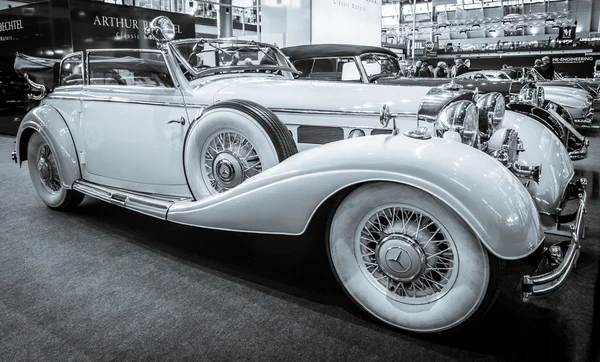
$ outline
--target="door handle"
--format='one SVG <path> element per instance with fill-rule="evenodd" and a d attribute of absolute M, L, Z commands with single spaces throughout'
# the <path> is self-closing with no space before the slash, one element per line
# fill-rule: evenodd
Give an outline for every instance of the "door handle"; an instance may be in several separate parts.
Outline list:
<path fill-rule="evenodd" d="M 172 120 L 168 121 L 167 124 L 176 123 L 178 123 L 182 125 L 185 125 L 186 121 L 184 117 L 179 118 L 181 119 Z"/>

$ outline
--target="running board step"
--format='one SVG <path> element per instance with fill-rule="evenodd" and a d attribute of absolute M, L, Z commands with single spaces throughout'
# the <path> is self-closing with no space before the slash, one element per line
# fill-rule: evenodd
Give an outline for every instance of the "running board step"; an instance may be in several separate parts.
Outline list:
<path fill-rule="evenodd" d="M 161 195 L 147 194 L 99 185 L 82 180 L 78 180 L 73 185 L 73 189 L 84 194 L 98 199 L 107 202 L 147 215 L 166 220 L 166 216 L 169 209 L 174 203 L 189 199 Z"/>

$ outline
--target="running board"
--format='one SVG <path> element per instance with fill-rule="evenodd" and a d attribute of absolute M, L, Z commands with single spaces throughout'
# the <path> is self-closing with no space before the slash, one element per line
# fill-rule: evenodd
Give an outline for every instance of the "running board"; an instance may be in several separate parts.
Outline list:
<path fill-rule="evenodd" d="M 73 185 L 73 189 L 84 194 L 98 199 L 107 202 L 147 215 L 166 220 L 166 216 L 169 209 L 174 203 L 189 199 L 185 198 L 147 194 L 100 185 L 88 182 L 84 180 L 78 180 Z"/>

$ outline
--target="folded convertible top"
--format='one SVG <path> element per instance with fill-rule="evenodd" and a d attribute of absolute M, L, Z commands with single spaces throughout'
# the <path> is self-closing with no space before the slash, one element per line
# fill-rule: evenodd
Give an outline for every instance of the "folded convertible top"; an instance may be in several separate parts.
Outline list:
<path fill-rule="evenodd" d="M 15 54 L 14 68 L 17 74 L 23 78 L 26 73 L 31 81 L 45 86 L 48 91 L 52 91 L 58 84 L 58 77 L 60 62 L 62 60 L 36 57 L 30 56 L 20 53 Z"/>

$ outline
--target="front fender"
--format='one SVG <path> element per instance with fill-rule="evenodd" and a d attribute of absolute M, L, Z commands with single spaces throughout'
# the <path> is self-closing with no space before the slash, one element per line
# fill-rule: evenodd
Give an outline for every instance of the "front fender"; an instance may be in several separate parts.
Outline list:
<path fill-rule="evenodd" d="M 538 213 L 531 197 L 517 178 L 505 167 L 481 151 L 460 143 L 440 139 L 418 140 L 403 136 L 385 136 L 381 135 L 340 141 L 313 148 L 295 155 L 243 183 L 236 188 L 198 201 L 180 201 L 169 208 L 167 220 L 178 223 L 209 228 L 248 232 L 298 235 L 303 233 L 319 206 L 339 191 L 354 185 L 374 181 L 386 181 L 406 184 L 426 191 L 450 207 L 471 229 L 492 254 L 504 259 L 517 259 L 525 257 L 538 247 L 544 237 Z"/>
<path fill-rule="evenodd" d="M 529 189 L 534 199 L 539 212 L 550 214 L 555 213 L 561 202 L 566 189 L 574 174 L 574 167 L 567 150 L 559 138 L 541 123 L 525 114 L 506 110 L 503 126 L 507 128 L 515 129 L 523 143 L 525 150 L 519 154 L 519 164 L 527 166 L 542 165 L 539 185 L 532 182 Z M 555 225 L 544 225 L 549 228 Z"/>
<path fill-rule="evenodd" d="M 70 189 L 75 181 L 81 178 L 81 174 L 76 147 L 70 131 L 64 119 L 54 107 L 47 105 L 42 105 L 27 113 L 20 124 L 16 139 L 17 160 L 20 166 L 23 161 L 27 160 L 27 145 L 30 137 L 33 132 L 39 132 L 48 143 L 53 153 L 56 157 L 63 187 Z"/>

